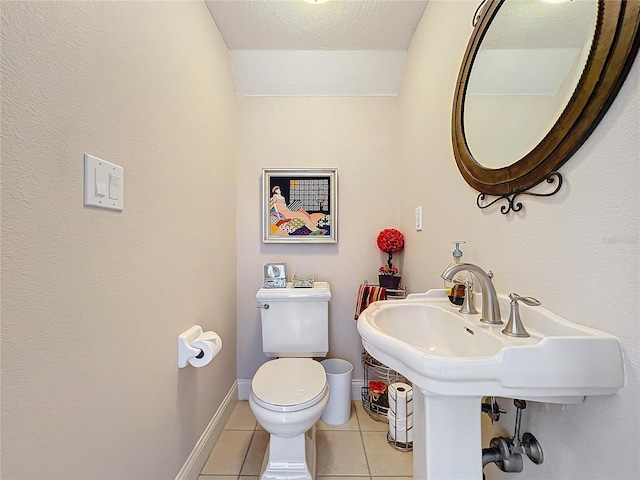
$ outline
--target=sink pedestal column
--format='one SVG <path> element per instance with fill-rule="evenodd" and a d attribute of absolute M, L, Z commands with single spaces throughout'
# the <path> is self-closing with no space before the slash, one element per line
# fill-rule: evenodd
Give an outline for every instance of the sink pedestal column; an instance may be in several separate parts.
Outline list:
<path fill-rule="evenodd" d="M 414 385 L 413 397 L 414 407 L 414 479 L 423 480 L 482 480 L 481 397 L 446 396 L 436 395 L 418 388 Z"/>

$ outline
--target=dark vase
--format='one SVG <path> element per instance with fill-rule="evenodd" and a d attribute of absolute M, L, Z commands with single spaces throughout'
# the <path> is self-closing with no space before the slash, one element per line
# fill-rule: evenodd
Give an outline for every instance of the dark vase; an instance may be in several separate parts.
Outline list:
<path fill-rule="evenodd" d="M 379 275 L 379 285 L 386 288 L 393 289 L 398 289 L 401 278 L 402 277 L 390 275 Z"/>

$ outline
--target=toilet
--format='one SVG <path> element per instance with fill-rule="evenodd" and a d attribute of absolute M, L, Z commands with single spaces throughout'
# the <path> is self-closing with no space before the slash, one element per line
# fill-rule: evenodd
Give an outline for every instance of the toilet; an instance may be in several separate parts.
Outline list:
<path fill-rule="evenodd" d="M 328 350 L 328 304 L 331 295 L 328 282 L 315 282 L 313 288 L 292 288 L 290 283 L 286 288 L 261 288 L 256 295 L 261 314 L 263 350 L 266 355 L 274 358 L 261 366 L 253 377 L 249 405 L 258 422 L 271 435 L 261 470 L 260 480 L 315 479 L 316 454 L 315 439 L 315 424 L 321 416 L 329 399 L 329 389 L 324 368 L 314 357 L 325 357 Z"/>

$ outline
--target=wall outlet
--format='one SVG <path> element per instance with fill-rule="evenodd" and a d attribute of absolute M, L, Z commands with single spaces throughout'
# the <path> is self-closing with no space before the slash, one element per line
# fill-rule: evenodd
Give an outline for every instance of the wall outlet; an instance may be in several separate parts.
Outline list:
<path fill-rule="evenodd" d="M 416 231 L 422 231 L 423 227 L 423 226 L 422 206 L 420 206 L 415 208 L 415 227 Z"/>

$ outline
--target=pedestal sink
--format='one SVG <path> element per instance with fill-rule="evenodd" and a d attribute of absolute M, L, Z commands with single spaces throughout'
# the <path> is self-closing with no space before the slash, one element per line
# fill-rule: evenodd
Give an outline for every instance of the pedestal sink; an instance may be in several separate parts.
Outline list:
<path fill-rule="evenodd" d="M 358 328 L 365 349 L 374 357 L 410 380 L 414 386 L 414 478 L 441 479 L 482 479 L 480 416 L 482 396 L 496 396 L 550 403 L 579 403 L 588 395 L 606 395 L 616 393 L 624 384 L 623 358 L 619 340 L 614 336 L 567 320 L 542 307 L 521 306 L 520 313 L 530 338 L 515 338 L 501 334 L 504 325 L 489 325 L 480 322 L 480 315 L 461 315 L 449 301 L 444 290 L 431 290 L 423 294 L 411 294 L 404 300 L 377 302 L 369 306 L 358 318 Z M 501 311 L 508 312 L 509 297 L 499 295 Z"/>

